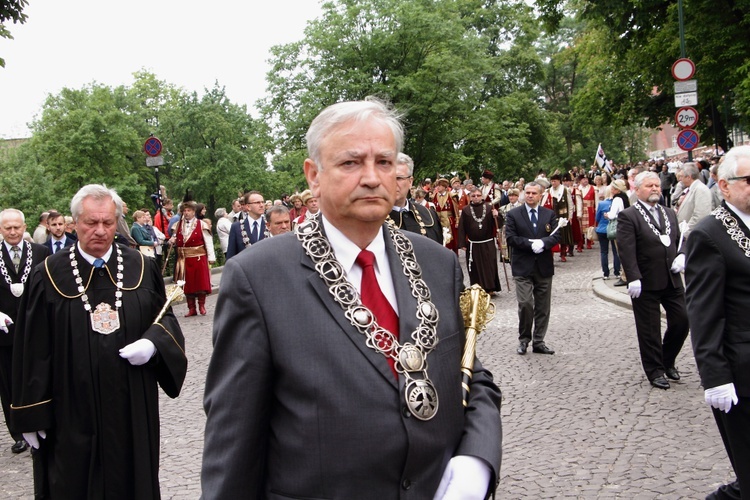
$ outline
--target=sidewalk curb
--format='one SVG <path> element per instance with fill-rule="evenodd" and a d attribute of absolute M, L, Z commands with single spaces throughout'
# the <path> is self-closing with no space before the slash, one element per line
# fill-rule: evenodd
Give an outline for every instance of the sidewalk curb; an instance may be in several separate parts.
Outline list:
<path fill-rule="evenodd" d="M 599 272 L 595 272 L 592 278 L 592 289 L 595 295 L 600 298 L 616 305 L 632 311 L 632 303 L 627 291 L 627 286 L 619 287 L 622 291 L 615 289 L 614 286 L 607 283 L 613 283 L 613 281 L 605 281 Z M 663 308 L 660 307 L 660 310 L 662 319 L 666 319 L 666 314 Z"/>

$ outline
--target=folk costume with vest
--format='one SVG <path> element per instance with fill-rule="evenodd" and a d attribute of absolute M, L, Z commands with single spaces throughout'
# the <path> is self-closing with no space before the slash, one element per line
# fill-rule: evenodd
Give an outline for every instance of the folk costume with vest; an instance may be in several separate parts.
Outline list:
<path fill-rule="evenodd" d="M 175 281 L 181 280 L 185 281 L 184 289 L 189 309 L 187 316 L 196 316 L 196 298 L 200 313 L 205 316 L 205 301 L 206 295 L 211 293 L 209 262 L 215 262 L 213 243 L 210 231 L 194 216 L 190 221 L 182 219 L 178 225 L 176 237 L 177 255 L 174 277 Z"/>
<path fill-rule="evenodd" d="M 554 201 L 554 210 L 558 218 L 562 218 L 570 220 L 572 213 L 573 202 L 572 197 L 566 188 L 561 184 L 556 189 L 553 185 L 548 190 L 549 195 Z M 560 235 L 560 249 L 561 261 L 565 262 L 568 249 L 572 249 L 574 243 L 572 229 L 569 224 L 559 229 Z"/>
<path fill-rule="evenodd" d="M 586 249 L 592 249 L 592 241 L 586 237 L 588 228 L 596 226 L 595 216 L 596 192 L 593 186 L 588 185 L 584 187 L 578 187 L 581 193 L 582 207 L 583 209 L 580 220 L 582 235 L 585 240 L 586 238 Z"/>
<path fill-rule="evenodd" d="M 457 205 L 455 205 L 448 191 L 441 193 L 434 191 L 432 201 L 435 206 L 435 210 L 439 218 L 441 226 L 449 231 L 451 238 L 447 243 L 444 241 L 445 246 L 457 253 L 458 249 L 457 243 L 458 231 L 458 214 Z"/>

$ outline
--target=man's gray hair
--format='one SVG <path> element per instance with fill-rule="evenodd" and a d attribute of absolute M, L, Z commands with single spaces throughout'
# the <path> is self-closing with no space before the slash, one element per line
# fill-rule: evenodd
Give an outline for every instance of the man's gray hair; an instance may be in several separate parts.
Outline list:
<path fill-rule="evenodd" d="M 397 164 L 401 164 L 407 166 L 409 176 L 413 176 L 414 163 L 412 158 L 404 153 L 400 152 L 397 158 Z"/>
<path fill-rule="evenodd" d="M 272 214 L 289 214 L 289 210 L 286 206 L 282 205 L 274 205 L 268 209 L 265 214 L 267 223 L 270 223 Z"/>
<path fill-rule="evenodd" d="M 529 187 L 534 187 L 538 188 L 538 194 L 542 194 L 545 190 L 545 189 L 542 185 L 537 182 L 533 181 L 529 181 L 531 182 L 526 183 L 524 187 L 524 190 Z"/>
<path fill-rule="evenodd" d="M 0 212 L 0 224 L 2 224 L 4 220 L 5 215 L 15 214 L 19 216 L 20 216 L 22 223 L 25 224 L 25 216 L 22 211 L 19 210 L 14 208 L 8 208 L 1 211 Z"/>
<path fill-rule="evenodd" d="M 699 175 L 699 169 L 696 163 L 692 162 L 686 162 L 678 169 L 684 174 L 682 175 L 687 176 L 694 180 L 698 179 Z"/>
<path fill-rule="evenodd" d="M 400 152 L 403 144 L 404 136 L 403 126 L 400 121 L 401 115 L 396 111 L 388 107 L 384 102 L 372 97 L 369 97 L 362 101 L 350 101 L 337 103 L 327 107 L 313 120 L 306 135 L 307 148 L 309 157 L 314 161 L 320 171 L 323 167 L 320 157 L 320 148 L 323 141 L 334 129 L 343 124 L 351 121 L 360 122 L 372 119 L 381 121 L 391 129 L 396 143 L 396 150 Z"/>
<path fill-rule="evenodd" d="M 122 216 L 123 204 L 122 200 L 114 190 L 108 188 L 104 185 L 96 184 L 90 184 L 81 188 L 72 198 L 70 207 L 73 219 L 77 221 L 83 210 L 82 205 L 85 198 L 92 198 L 96 200 L 103 200 L 109 198 L 114 202 L 116 209 L 116 215 L 118 218 Z"/>
<path fill-rule="evenodd" d="M 654 179 L 659 180 L 658 174 L 654 172 L 649 171 L 645 171 L 640 173 L 635 177 L 634 182 L 634 186 L 637 190 L 641 186 L 646 179 L 650 178 Z"/>
<path fill-rule="evenodd" d="M 723 161 L 720 165 L 718 171 L 718 179 L 727 179 L 737 176 L 737 168 L 739 160 L 744 159 L 750 159 L 750 145 L 743 145 L 741 146 L 737 146 L 731 149 L 725 156 Z"/>
<path fill-rule="evenodd" d="M 222 207 L 220 207 L 215 211 L 214 216 L 218 219 L 219 219 L 225 216 L 227 213 L 226 209 Z"/>

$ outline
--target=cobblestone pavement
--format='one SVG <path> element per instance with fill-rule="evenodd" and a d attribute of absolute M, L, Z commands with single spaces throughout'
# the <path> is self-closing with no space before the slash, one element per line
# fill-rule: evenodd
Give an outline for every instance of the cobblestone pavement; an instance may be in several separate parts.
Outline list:
<path fill-rule="evenodd" d="M 493 300 L 497 308 L 496 317 L 480 337 L 477 353 L 491 370 L 503 392 L 504 452 L 498 498 L 643 498 L 701 498 L 733 476 L 710 412 L 706 407 L 688 340 L 676 364 L 684 377 L 667 391 L 651 388 L 641 369 L 631 311 L 593 294 L 593 287 L 611 283 L 595 278 L 600 261 L 596 248 L 557 264 L 553 287 L 552 317 L 546 341 L 557 353 L 553 356 L 535 354 L 517 355 L 517 312 L 512 278 L 510 292 L 505 291 L 505 279 L 500 269 L 504 290 Z M 211 351 L 211 321 L 216 300 L 216 294 L 208 299 L 208 316 L 181 319 L 188 347 L 189 370 L 181 396 L 174 401 L 161 394 L 161 472 L 162 496 L 166 499 L 196 499 L 200 494 L 199 478 L 205 418 L 201 406 L 204 378 Z M 32 498 L 30 454 L 12 455 L 9 437 L 0 448 L 0 498 Z M 176 314 L 184 315 L 185 305 L 176 306 Z M 622 288 L 606 287 L 614 293 L 623 293 Z"/>

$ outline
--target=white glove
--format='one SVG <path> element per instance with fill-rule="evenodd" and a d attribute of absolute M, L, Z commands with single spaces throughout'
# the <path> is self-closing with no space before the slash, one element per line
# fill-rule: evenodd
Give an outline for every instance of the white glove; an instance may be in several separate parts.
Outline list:
<path fill-rule="evenodd" d="M 569 220 L 566 218 L 561 218 L 559 219 L 558 220 L 558 227 L 565 227 L 569 224 Z"/>
<path fill-rule="evenodd" d="M 674 260 L 671 266 L 671 273 L 682 273 L 685 269 L 685 254 L 678 254 Z"/>
<path fill-rule="evenodd" d="M 531 242 L 531 247 L 533 252 L 537 254 L 542 252 L 544 249 L 544 244 L 542 240 L 538 239 L 533 239 L 535 240 L 530 240 Z"/>
<path fill-rule="evenodd" d="M 490 467 L 481 459 L 471 456 L 460 455 L 451 458 L 444 471 L 438 488 L 432 500 L 483 500 L 486 496 L 488 490 L 491 473 Z"/>
<path fill-rule="evenodd" d="M 25 440 L 32 448 L 37 449 L 40 447 L 39 438 L 46 439 L 46 433 L 43 429 L 38 431 L 36 431 L 29 433 L 22 433 L 23 437 Z"/>
<path fill-rule="evenodd" d="M 156 351 L 156 349 L 152 341 L 145 339 L 140 339 L 126 346 L 119 350 L 120 356 L 130 362 L 130 364 L 135 366 L 142 365 L 149 361 Z"/>
<path fill-rule="evenodd" d="M 8 327 L 14 323 L 10 317 L 7 314 L 0 312 L 0 331 L 2 331 L 5 333 L 9 333 L 9 331 Z"/>
<path fill-rule="evenodd" d="M 683 221 L 679 223 L 679 229 L 682 234 L 686 233 L 689 229 L 689 225 L 687 221 Z"/>
<path fill-rule="evenodd" d="M 641 295 L 642 287 L 640 279 L 635 281 L 631 282 L 627 285 L 627 290 L 629 295 L 633 298 L 637 298 Z"/>
<path fill-rule="evenodd" d="M 706 403 L 715 408 L 728 414 L 733 404 L 738 404 L 738 400 L 733 382 L 716 387 L 705 389 L 704 394 Z"/>

